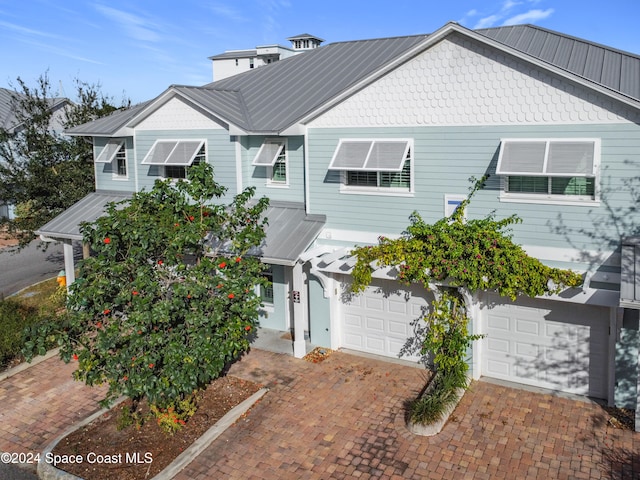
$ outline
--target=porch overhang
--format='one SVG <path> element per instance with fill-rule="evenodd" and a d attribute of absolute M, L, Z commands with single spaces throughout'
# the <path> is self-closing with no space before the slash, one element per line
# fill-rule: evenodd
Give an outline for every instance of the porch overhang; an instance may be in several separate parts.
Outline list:
<path fill-rule="evenodd" d="M 82 240 L 83 237 L 80 231 L 80 224 L 83 222 L 93 222 L 97 219 L 105 214 L 107 204 L 129 199 L 132 195 L 126 192 L 106 191 L 97 191 L 90 193 L 56 217 L 35 231 L 36 234 L 48 239 L 57 240 Z"/>
<path fill-rule="evenodd" d="M 317 237 L 324 227 L 326 220 L 326 215 L 306 214 L 303 203 L 272 201 L 263 216 L 269 221 L 264 231 L 266 235 L 261 245 L 250 250 L 247 254 L 259 257 L 263 263 L 287 266 L 294 266 L 303 252 L 305 252 Z M 215 239 L 210 239 L 209 244 L 211 248 L 221 252 L 226 250 L 225 245 L 219 245 Z"/>

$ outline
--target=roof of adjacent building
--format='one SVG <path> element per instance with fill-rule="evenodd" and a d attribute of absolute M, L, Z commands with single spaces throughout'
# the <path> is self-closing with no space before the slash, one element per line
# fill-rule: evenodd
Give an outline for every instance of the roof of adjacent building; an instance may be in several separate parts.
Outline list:
<path fill-rule="evenodd" d="M 16 114 L 16 103 L 23 99 L 24 95 L 14 91 L 4 88 L 0 88 L 0 127 L 10 131 L 19 126 Z M 54 97 L 47 100 L 52 110 L 61 105 L 70 102 L 67 98 L 61 97 Z"/>
<path fill-rule="evenodd" d="M 211 60 L 234 59 L 237 58 L 249 58 L 257 56 L 257 49 L 246 49 L 244 50 L 240 50 L 226 51 L 223 53 L 208 57 Z"/>
<path fill-rule="evenodd" d="M 455 32 L 492 44 L 526 60 L 533 61 L 596 88 L 603 87 L 605 92 L 633 104 L 637 108 L 640 104 L 640 56 L 530 25 L 502 27 L 472 31 L 451 22 L 432 34 L 333 43 L 284 60 L 199 87 L 173 85 L 151 104 L 169 95 L 180 95 L 229 124 L 248 133 L 279 134 L 353 89 L 374 80 L 390 68 L 406 60 L 445 35 Z M 97 135 L 114 135 L 114 125 L 124 125 L 136 115 L 125 112 L 115 115 L 118 119 L 83 125 L 67 131 L 72 134 Z M 146 113 L 140 111 L 142 119 Z"/>
<path fill-rule="evenodd" d="M 290 41 L 305 39 L 313 39 L 317 40 L 321 42 L 324 42 L 325 40 L 317 36 L 306 33 L 304 33 L 297 35 L 286 38 Z"/>

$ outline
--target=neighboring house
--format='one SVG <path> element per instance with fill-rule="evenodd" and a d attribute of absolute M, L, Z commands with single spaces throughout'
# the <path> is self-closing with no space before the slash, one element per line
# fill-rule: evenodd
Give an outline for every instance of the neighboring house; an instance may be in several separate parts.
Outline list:
<path fill-rule="evenodd" d="M 276 44 L 259 46 L 254 49 L 238 50 L 228 50 L 223 53 L 209 57 L 212 62 L 213 76 L 213 80 L 216 81 L 266 65 L 317 48 L 325 40 L 306 33 L 287 38 L 291 42 L 291 48 Z"/>
<path fill-rule="evenodd" d="M 400 236 L 415 209 L 430 223 L 450 213 L 469 191 L 469 177 L 491 176 L 466 211 L 467 218 L 519 215 L 523 223 L 513 226 L 513 240 L 546 264 L 584 272 L 585 286 L 550 297 L 511 301 L 490 292 L 476 292 L 471 299 L 472 332 L 487 334 L 472 347 L 471 372 L 474 378 L 484 376 L 593 397 L 640 412 L 638 382 L 640 294 L 636 294 L 636 265 L 640 264 L 640 216 L 635 206 L 640 196 L 640 57 L 528 24 L 471 31 L 451 22 L 432 34 L 330 44 L 303 55 L 201 87 L 173 86 L 149 103 L 69 130 L 68 135 L 94 136 L 97 190 L 123 195 L 151 187 L 157 178 L 182 178 L 193 161 L 212 163 L 217 181 L 228 187 L 229 198 L 248 185 L 271 199 L 269 230 L 262 252 L 274 288 L 263 292 L 262 326 L 295 333 L 294 355 L 305 355 L 305 334 L 317 345 L 396 357 L 432 296 L 420 286 L 405 288 L 395 281 L 394 269 L 374 271 L 374 284 L 359 296 L 348 295 L 353 260 L 348 252 L 355 244 L 374 244 L 380 236 Z M 44 225 L 42 235 L 70 239 L 63 230 Z M 63 214 L 69 232 L 82 218 Z M 96 201 L 96 193 L 79 203 Z"/>
<path fill-rule="evenodd" d="M 11 90 L 0 88 L 0 128 L 4 129 L 11 133 L 18 132 L 23 126 L 17 119 L 16 107 L 23 95 Z M 52 113 L 50 126 L 53 131 L 61 134 L 64 128 L 63 124 L 65 116 L 65 108 L 72 103 L 69 99 L 60 97 L 48 99 Z M 0 217 L 14 218 L 14 206 L 4 203 L 0 198 Z"/>

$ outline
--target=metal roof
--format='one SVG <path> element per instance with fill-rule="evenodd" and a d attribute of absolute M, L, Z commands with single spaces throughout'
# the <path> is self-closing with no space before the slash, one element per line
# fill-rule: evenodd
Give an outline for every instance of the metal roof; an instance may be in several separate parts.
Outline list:
<path fill-rule="evenodd" d="M 23 94 L 4 88 L 0 88 L 0 127 L 11 131 L 18 127 L 16 113 L 16 102 L 19 102 L 26 98 Z M 46 99 L 50 109 L 53 110 L 67 103 L 71 103 L 69 99 L 62 97 L 53 97 Z"/>
<path fill-rule="evenodd" d="M 103 191 L 97 191 L 90 193 L 36 231 L 35 234 L 52 238 L 61 239 L 82 240 L 83 236 L 80 232 L 80 223 L 85 222 L 93 222 L 98 218 L 105 214 L 105 208 L 108 203 L 113 202 L 118 202 L 130 198 L 132 194 L 125 192 Z"/>
<path fill-rule="evenodd" d="M 527 24 L 476 30 L 475 32 L 493 39 L 501 43 L 540 60 L 635 99 L 640 101 L 640 56 L 532 25 Z"/>
<path fill-rule="evenodd" d="M 84 124 L 70 128 L 65 130 L 65 134 L 71 135 L 94 136 L 92 135 L 101 136 L 105 135 L 108 136 L 115 134 L 129 122 L 132 118 L 143 110 L 152 101 L 146 101 L 126 109 L 117 110 L 106 116 Z"/>
<path fill-rule="evenodd" d="M 272 201 L 263 216 L 268 222 L 265 228 L 265 238 L 260 246 L 250 249 L 248 255 L 260 257 L 264 263 L 289 266 L 293 266 L 303 252 L 307 250 L 324 227 L 326 220 L 326 215 L 306 215 L 303 203 L 276 201 Z M 222 244 L 217 238 L 208 237 L 206 241 L 208 246 L 212 249 L 211 253 L 216 252 L 228 253 L 232 250 L 230 240 Z"/>
<path fill-rule="evenodd" d="M 266 237 L 261 246 L 249 253 L 262 257 L 262 262 L 281 265 L 294 265 L 298 258 L 312 243 L 325 225 L 326 215 L 307 215 L 302 203 L 286 202 L 272 202 L 263 216 L 268 219 L 268 224 L 265 229 Z M 117 202 L 129 199 L 132 194 L 124 192 L 104 191 L 97 191 L 89 194 L 39 229 L 35 233 L 42 236 L 57 239 L 83 240 L 79 225 L 83 222 L 93 222 L 98 218 L 105 214 L 105 208 L 109 202 Z"/>
<path fill-rule="evenodd" d="M 226 51 L 223 53 L 208 57 L 211 60 L 227 59 L 242 58 L 248 58 L 257 56 L 257 49 L 245 49 L 247 50 L 242 50 Z"/>
<path fill-rule="evenodd" d="M 172 86 L 162 95 L 150 103 L 160 102 L 169 95 L 180 95 L 227 123 L 243 131 L 258 134 L 279 134 L 346 93 L 352 88 L 374 79 L 422 42 L 429 48 L 429 40 L 437 41 L 452 31 L 472 35 L 481 42 L 484 37 L 515 51 L 522 56 L 564 71 L 597 86 L 602 86 L 616 94 L 621 94 L 637 105 L 640 100 L 640 56 L 530 25 L 522 25 L 470 31 L 456 24 L 448 24 L 433 34 L 334 43 L 255 69 L 199 87 L 187 86 Z M 70 129 L 67 133 L 89 135 L 113 135 L 139 112 L 141 108 L 117 113 L 92 123 Z"/>

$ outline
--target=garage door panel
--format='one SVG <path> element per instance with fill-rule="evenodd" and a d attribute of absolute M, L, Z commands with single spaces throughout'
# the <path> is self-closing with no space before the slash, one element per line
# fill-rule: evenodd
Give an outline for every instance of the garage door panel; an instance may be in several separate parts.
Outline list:
<path fill-rule="evenodd" d="M 366 318 L 365 325 L 366 329 L 372 332 L 375 332 L 379 334 L 384 334 L 385 330 L 385 323 L 384 318 L 367 316 Z"/>
<path fill-rule="evenodd" d="M 369 296 L 365 296 L 365 305 L 367 309 L 377 311 L 384 311 L 384 303 L 382 298 L 377 298 Z"/>
<path fill-rule="evenodd" d="M 432 297 L 430 293 L 420 286 L 400 288 L 399 284 L 391 281 L 375 280 L 373 285 L 369 287 L 361 294 L 350 298 L 348 302 L 342 304 L 343 313 L 342 338 L 341 344 L 346 348 L 397 358 L 409 338 L 413 336 L 414 328 L 411 323 L 421 318 L 428 307 Z M 418 360 L 419 356 L 403 356 L 403 359 Z M 357 322 L 355 318 L 362 319 Z"/>
<path fill-rule="evenodd" d="M 354 327 L 359 329 L 363 327 L 363 318 L 361 315 L 347 314 L 346 314 L 344 318 L 345 324 L 349 327 Z"/>
<path fill-rule="evenodd" d="M 490 303 L 493 307 L 485 311 L 482 330 L 488 336 L 483 340 L 485 347 L 481 362 L 484 375 L 557 390 L 603 398 L 607 396 L 608 322 L 609 312 L 607 308 L 572 304 L 547 300 L 524 299 L 521 305 L 515 305 L 507 299 L 490 295 Z"/>

